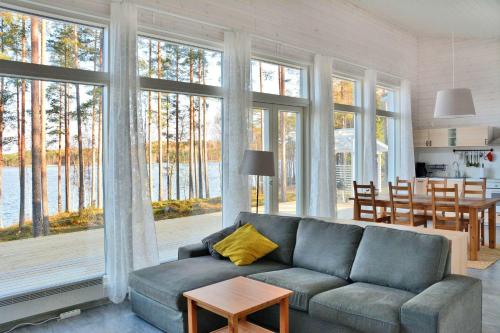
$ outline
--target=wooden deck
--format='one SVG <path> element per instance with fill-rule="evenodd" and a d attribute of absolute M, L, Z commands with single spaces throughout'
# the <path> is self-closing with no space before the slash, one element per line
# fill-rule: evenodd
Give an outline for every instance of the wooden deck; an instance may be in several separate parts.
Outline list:
<path fill-rule="evenodd" d="M 102 276 L 104 272 L 104 229 L 99 229 L 71 233 L 0 243 L 0 299 L 29 292 Z M 172 219 L 156 222 L 158 245 L 161 261 L 175 260 L 177 256 L 177 250 L 180 246 L 197 242 L 207 235 L 221 229 L 221 213 L 214 213 L 181 218 Z"/>

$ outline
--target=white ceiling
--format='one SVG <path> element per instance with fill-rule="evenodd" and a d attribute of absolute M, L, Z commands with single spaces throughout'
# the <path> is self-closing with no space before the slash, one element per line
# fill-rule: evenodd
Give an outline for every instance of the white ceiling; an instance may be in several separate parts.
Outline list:
<path fill-rule="evenodd" d="M 500 0 L 347 0 L 355 5 L 371 13 L 376 16 L 392 23 L 420 36 L 450 36 L 453 31 L 458 37 L 487 38 L 500 37 Z"/>

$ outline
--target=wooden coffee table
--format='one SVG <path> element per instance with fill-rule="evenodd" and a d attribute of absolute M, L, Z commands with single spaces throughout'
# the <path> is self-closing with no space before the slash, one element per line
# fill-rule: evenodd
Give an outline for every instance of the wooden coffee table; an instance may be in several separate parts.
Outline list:
<path fill-rule="evenodd" d="M 273 332 L 246 321 L 246 316 L 253 313 L 276 304 L 280 304 L 280 333 L 288 333 L 289 323 L 288 297 L 292 294 L 292 291 L 247 278 L 243 277 L 239 277 L 224 281 L 183 293 L 187 299 L 188 305 L 188 325 L 189 333 L 197 333 L 197 307 L 203 308 L 228 319 L 228 326 L 213 332 L 220 333 L 226 332 L 233 333 L 270 333 Z"/>

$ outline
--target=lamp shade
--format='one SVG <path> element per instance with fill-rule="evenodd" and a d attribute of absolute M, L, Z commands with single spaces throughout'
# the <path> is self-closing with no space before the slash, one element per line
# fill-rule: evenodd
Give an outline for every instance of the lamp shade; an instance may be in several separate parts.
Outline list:
<path fill-rule="evenodd" d="M 249 150 L 245 150 L 244 156 L 241 167 L 241 174 L 248 175 L 271 176 L 275 175 L 274 161 L 274 157 L 273 152 L 265 151 Z"/>
<path fill-rule="evenodd" d="M 451 89 L 441 90 L 437 92 L 436 99 L 434 118 L 452 118 L 459 117 L 472 116 L 476 115 L 475 111 L 471 90 L 466 88 L 455 88 Z"/>

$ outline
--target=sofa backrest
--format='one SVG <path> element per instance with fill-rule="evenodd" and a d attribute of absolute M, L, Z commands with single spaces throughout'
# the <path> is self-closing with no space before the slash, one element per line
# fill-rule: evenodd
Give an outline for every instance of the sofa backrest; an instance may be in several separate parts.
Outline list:
<path fill-rule="evenodd" d="M 348 279 L 358 246 L 362 237 L 363 231 L 362 227 L 354 225 L 332 223 L 310 218 L 305 218 L 300 221 L 297 233 L 297 239 L 293 257 L 293 265 L 299 267 L 305 268 L 328 274 L 334 275 L 347 280 Z"/>
<path fill-rule="evenodd" d="M 236 219 L 235 223 L 250 223 L 262 234 L 280 246 L 268 255 L 265 257 L 268 259 L 283 263 L 288 265 L 292 265 L 292 258 L 296 240 L 296 234 L 300 217 L 283 216 L 264 214 L 258 214 L 247 212 L 241 212 Z"/>
<path fill-rule="evenodd" d="M 350 278 L 356 282 L 364 282 L 406 290 L 411 292 L 418 293 L 442 279 L 446 269 L 449 253 L 449 241 L 445 237 L 437 235 L 431 235 L 383 227 L 367 226 L 364 232 L 351 271 Z"/>

